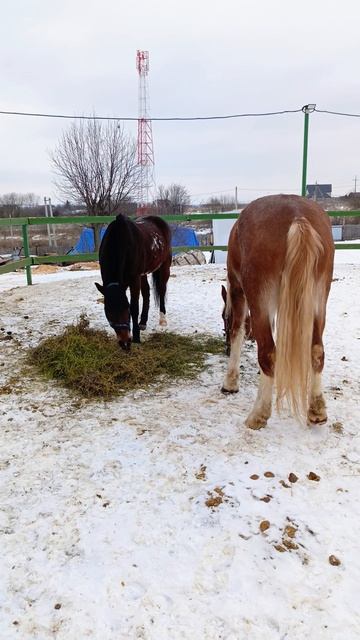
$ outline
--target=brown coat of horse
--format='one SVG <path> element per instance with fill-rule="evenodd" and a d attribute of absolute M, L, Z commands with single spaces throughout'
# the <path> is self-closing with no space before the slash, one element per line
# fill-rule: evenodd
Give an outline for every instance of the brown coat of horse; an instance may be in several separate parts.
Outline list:
<path fill-rule="evenodd" d="M 228 283 L 225 311 L 225 322 L 231 347 L 229 363 L 222 390 L 226 392 L 238 392 L 240 352 L 245 333 L 245 320 L 250 310 L 252 332 L 257 344 L 260 369 L 260 382 L 255 404 L 246 421 L 247 426 L 254 429 L 264 427 L 271 414 L 273 381 L 276 389 L 276 405 L 279 410 L 285 399 L 297 419 L 307 415 L 309 423 L 321 423 L 328 420 L 321 385 L 321 374 L 324 364 L 324 351 L 322 337 L 325 325 L 326 305 L 331 283 L 333 270 L 334 246 L 329 217 L 317 203 L 295 195 L 277 195 L 259 198 L 245 208 L 230 232 L 227 263 Z"/>

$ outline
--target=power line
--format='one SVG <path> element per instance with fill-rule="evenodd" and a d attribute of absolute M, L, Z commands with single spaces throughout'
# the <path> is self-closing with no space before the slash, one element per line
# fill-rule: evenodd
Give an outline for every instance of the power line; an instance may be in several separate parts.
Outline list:
<path fill-rule="evenodd" d="M 249 187 L 244 187 L 238 186 L 238 192 L 245 191 L 268 192 L 282 193 L 286 192 L 295 193 L 296 191 L 296 187 L 288 188 L 283 187 L 279 188 Z M 216 191 L 208 192 L 195 193 L 189 194 L 191 198 L 202 196 L 206 196 L 219 194 L 234 193 L 234 188 L 229 189 L 224 189 Z M 339 185 L 332 185 L 332 189 L 337 189 L 342 188 L 351 187 L 350 183 Z"/>
<path fill-rule="evenodd" d="M 177 117 L 151 117 L 147 120 L 156 121 L 189 121 L 212 120 L 232 119 L 250 117 L 262 117 L 288 114 L 301 112 L 302 108 L 298 109 L 258 113 L 246 113 L 226 115 L 211 116 Z M 30 112 L 10 111 L 0 110 L 0 115 L 7 115 L 33 117 L 52 118 L 78 120 L 97 120 L 120 121 L 138 121 L 139 117 L 107 116 L 75 116 L 64 114 L 60 114 L 40 113 Z"/>
<path fill-rule="evenodd" d="M 234 188 L 230 188 L 232 189 L 225 189 L 216 191 L 208 192 L 204 192 L 192 194 L 189 195 L 192 197 L 196 197 L 206 195 L 211 195 L 227 193 L 231 192 L 232 193 L 234 192 Z"/>
<path fill-rule="evenodd" d="M 234 119 L 252 117 L 263 117 L 279 115 L 283 115 L 302 112 L 304 107 L 296 109 L 286 109 L 278 111 L 264 112 L 252 112 L 233 114 L 206 116 L 192 116 L 170 117 L 153 117 L 147 119 L 151 121 L 193 121 L 216 120 Z M 0 110 L 0 115 L 22 116 L 29 117 L 64 119 L 77 120 L 96 120 L 119 121 L 138 121 L 139 117 L 115 116 L 101 116 L 93 115 L 89 116 L 83 115 L 82 116 L 76 115 L 16 111 L 5 110 Z M 341 112 L 323 109 L 319 109 L 315 107 L 314 111 L 319 113 L 349 117 L 360 118 L 360 114 Z"/>
<path fill-rule="evenodd" d="M 282 187 L 281 189 L 272 188 L 244 187 L 238 186 L 238 191 L 258 191 L 267 192 L 271 191 L 279 193 L 286 191 L 292 192 L 297 189 L 294 187 L 290 188 L 286 188 Z M 217 191 L 209 192 L 205 192 L 193 194 L 189 194 L 193 197 L 205 195 L 222 194 L 231 192 L 232 193 L 234 192 L 234 188 L 232 189 L 225 189 Z"/>
<path fill-rule="evenodd" d="M 319 112 L 317 113 L 322 113 L 334 115 L 350 117 L 360 118 L 360 114 L 356 114 L 350 113 L 340 112 L 328 110 L 323 110 L 315 108 L 314 111 Z"/>

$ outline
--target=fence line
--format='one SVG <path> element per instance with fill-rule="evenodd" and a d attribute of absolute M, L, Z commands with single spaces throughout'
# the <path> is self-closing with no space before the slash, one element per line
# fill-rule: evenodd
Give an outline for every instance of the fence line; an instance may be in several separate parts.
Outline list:
<path fill-rule="evenodd" d="M 45 225 L 50 223 L 48 217 L 22 217 L 20 218 L 0 218 L 0 227 L 15 226 L 22 226 L 23 244 L 25 258 L 12 261 L 0 267 L 0 275 L 24 268 L 26 272 L 27 284 L 31 286 L 32 282 L 31 267 L 36 265 L 63 262 L 84 262 L 98 260 L 98 253 L 96 252 L 81 254 L 67 255 L 31 256 L 30 251 L 28 228 L 34 225 Z M 214 214 L 165 215 L 160 217 L 169 222 L 185 222 L 221 219 L 238 219 L 238 213 L 212 213 Z M 105 215 L 107 216 L 76 216 L 56 217 L 52 218 L 51 224 L 102 224 L 111 222 L 116 216 Z M 330 217 L 356 217 L 360 216 L 360 211 L 326 211 Z M 335 249 L 360 249 L 360 243 L 335 243 Z M 205 245 L 201 247 L 201 251 L 227 250 L 227 245 Z M 190 251 L 200 247 L 192 245 L 188 246 L 175 247 L 179 251 Z"/>

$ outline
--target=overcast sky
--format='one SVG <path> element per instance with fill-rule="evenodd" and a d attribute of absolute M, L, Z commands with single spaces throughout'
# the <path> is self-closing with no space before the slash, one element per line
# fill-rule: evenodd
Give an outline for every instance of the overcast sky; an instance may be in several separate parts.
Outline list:
<path fill-rule="evenodd" d="M 297 109 L 308 103 L 316 103 L 318 108 L 360 114 L 359 24 L 360 10 L 358 0 L 328 1 L 254 0 L 147 0 L 2 0 L 0 19 L 0 110 L 6 110 L 89 115 L 138 117 L 138 79 L 135 62 L 137 48 L 150 52 L 150 71 L 148 80 L 152 117 L 204 116 Z M 304 117 L 301 113 L 273 117 L 187 122 L 153 122 L 156 180 L 158 184 L 181 183 L 187 188 L 194 202 L 205 201 L 213 195 L 232 195 L 237 185 L 239 201 L 248 201 L 264 193 L 300 192 Z M 51 196 L 54 203 L 58 201 L 49 156 L 68 121 L 0 115 L 0 194 L 12 191 L 34 192 L 41 198 Z M 356 174 L 360 190 L 360 119 L 315 113 L 310 116 L 308 182 L 332 183 L 334 196 L 353 190 Z M 137 122 L 124 125 L 136 137 Z"/>

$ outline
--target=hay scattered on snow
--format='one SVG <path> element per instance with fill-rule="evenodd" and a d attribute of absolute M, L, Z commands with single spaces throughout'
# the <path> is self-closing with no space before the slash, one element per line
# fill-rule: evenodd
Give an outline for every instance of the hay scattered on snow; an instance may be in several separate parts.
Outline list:
<path fill-rule="evenodd" d="M 35 273 L 48 274 L 56 273 L 61 270 L 61 267 L 56 265 L 50 264 L 41 264 L 33 267 L 33 269 L 37 272 Z"/>
<path fill-rule="evenodd" d="M 72 271 L 96 270 L 99 270 L 99 262 L 94 261 L 90 261 L 88 262 L 81 262 L 75 263 L 69 267 L 67 267 L 67 270 Z"/>
<path fill-rule="evenodd" d="M 119 348 L 115 338 L 104 331 L 92 329 L 86 316 L 81 316 L 78 324 L 68 326 L 62 334 L 45 339 L 29 353 L 28 363 L 34 366 L 49 379 L 56 379 L 64 385 L 83 397 L 90 398 L 100 397 L 107 398 L 122 394 L 128 391 L 146 387 L 155 383 L 162 384 L 172 381 L 177 378 L 184 379 L 194 378 L 206 365 L 207 354 L 219 354 L 224 352 L 223 340 L 204 335 L 182 336 L 167 332 L 153 334 L 139 345 L 133 344 L 129 354 Z"/>

